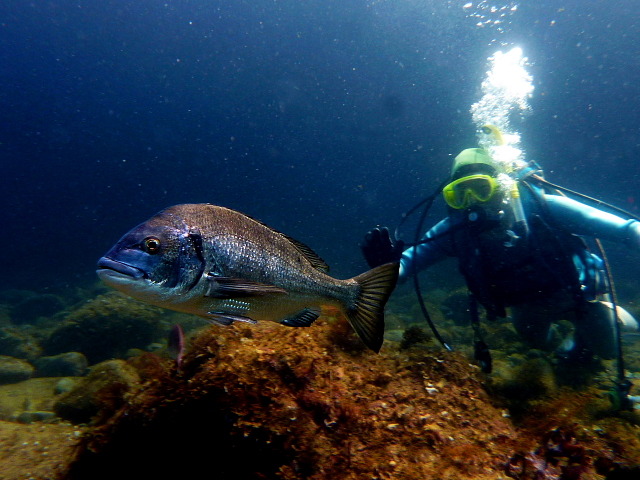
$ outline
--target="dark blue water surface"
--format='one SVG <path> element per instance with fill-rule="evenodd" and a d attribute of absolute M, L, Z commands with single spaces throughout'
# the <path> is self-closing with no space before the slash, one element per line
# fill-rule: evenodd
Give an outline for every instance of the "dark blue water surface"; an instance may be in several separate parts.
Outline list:
<path fill-rule="evenodd" d="M 186 202 L 210 202 L 241 210 L 312 246 L 332 265 L 335 276 L 351 276 L 365 269 L 357 243 L 374 224 L 396 225 L 402 212 L 432 191 L 447 176 L 452 154 L 477 142 L 468 107 L 477 100 L 490 54 L 519 44 L 530 60 L 535 86 L 531 113 L 519 127 L 528 158 L 539 160 L 551 180 L 634 210 L 640 200 L 640 29 L 635 0 L 527 1 L 505 16 L 501 25 L 476 26 L 478 5 L 464 8 L 466 1 L 422 0 L 226 0 L 122 0 L 50 1 L 4 0 L 0 5 L 0 99 L 1 211 L 0 288 L 61 288 L 95 280 L 95 261 L 126 231 L 168 205 Z"/>

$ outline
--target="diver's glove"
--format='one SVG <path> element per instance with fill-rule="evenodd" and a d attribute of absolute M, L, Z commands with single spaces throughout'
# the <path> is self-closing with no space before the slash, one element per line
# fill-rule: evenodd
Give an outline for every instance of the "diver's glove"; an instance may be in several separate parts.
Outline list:
<path fill-rule="evenodd" d="M 373 229 L 366 234 L 363 242 L 360 246 L 366 261 L 371 268 L 387 263 L 398 262 L 401 258 L 404 247 L 404 242 L 398 240 L 394 242 L 391 238 L 388 228 L 384 227 L 378 227 Z"/>

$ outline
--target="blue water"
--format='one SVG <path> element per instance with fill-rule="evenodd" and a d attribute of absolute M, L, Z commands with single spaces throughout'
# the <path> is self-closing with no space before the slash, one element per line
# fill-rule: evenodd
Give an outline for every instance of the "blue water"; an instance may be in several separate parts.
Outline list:
<path fill-rule="evenodd" d="M 635 211 L 640 200 L 640 81 L 640 23 L 635 0 L 524 1 L 498 25 L 476 26 L 478 5 L 464 8 L 466 1 L 404 0 L 380 1 L 338 0 L 46 1 L 4 0 L 0 5 L 0 221 L 2 235 L 0 288 L 59 289 L 95 281 L 95 261 L 126 231 L 168 205 L 187 202 L 210 202 L 238 209 L 312 246 L 333 268 L 335 276 L 348 277 L 366 269 L 357 245 L 365 232 L 377 224 L 395 226 L 403 212 L 433 190 L 447 176 L 452 154 L 477 143 L 468 107 L 479 98 L 489 55 L 519 44 L 528 58 L 535 85 L 531 114 L 519 125 L 527 158 L 540 161 L 549 179 Z M 433 222 L 442 206 L 435 206 Z"/>

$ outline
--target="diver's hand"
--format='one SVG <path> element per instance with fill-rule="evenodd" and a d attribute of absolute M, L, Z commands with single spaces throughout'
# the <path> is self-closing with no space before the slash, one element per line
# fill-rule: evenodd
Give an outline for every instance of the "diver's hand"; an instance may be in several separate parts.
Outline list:
<path fill-rule="evenodd" d="M 366 261 L 371 268 L 387 263 L 396 262 L 400 260 L 404 247 L 404 242 L 399 240 L 395 242 L 392 240 L 388 228 L 384 227 L 378 227 L 373 229 L 366 234 L 363 242 L 360 246 Z"/>

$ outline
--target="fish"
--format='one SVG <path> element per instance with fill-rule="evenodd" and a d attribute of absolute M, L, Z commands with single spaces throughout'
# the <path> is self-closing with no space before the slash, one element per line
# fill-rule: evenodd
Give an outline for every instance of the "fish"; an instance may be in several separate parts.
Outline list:
<path fill-rule="evenodd" d="M 97 263 L 97 274 L 104 283 L 137 300 L 172 310 L 196 315 L 221 325 L 230 325 L 236 322 L 254 323 L 270 321 L 293 327 L 309 327 L 320 315 L 323 307 L 337 307 L 345 314 L 351 326 L 369 349 L 379 353 L 384 338 L 384 308 L 397 283 L 399 263 L 382 265 L 352 278 L 343 280 L 334 278 L 328 274 L 329 267 L 310 247 L 236 210 L 211 204 L 180 204 L 166 208 L 126 233 Z"/>
<path fill-rule="evenodd" d="M 168 340 L 168 344 L 167 348 L 171 356 L 175 361 L 175 365 L 179 370 L 181 368 L 184 355 L 185 347 L 185 340 L 184 331 L 180 324 L 175 324 L 171 329 L 169 333 Z"/>

